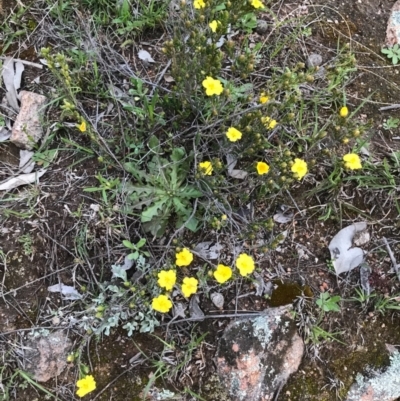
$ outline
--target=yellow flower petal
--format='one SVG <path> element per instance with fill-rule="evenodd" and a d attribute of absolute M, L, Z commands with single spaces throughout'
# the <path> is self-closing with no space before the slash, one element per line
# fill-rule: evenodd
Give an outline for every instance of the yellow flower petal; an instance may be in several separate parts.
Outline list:
<path fill-rule="evenodd" d="M 218 283 L 222 284 L 229 280 L 232 276 L 232 269 L 228 266 L 226 266 L 222 264 L 218 264 L 217 268 L 214 272 L 213 274 L 215 278 Z"/>
<path fill-rule="evenodd" d="M 343 106 L 340 110 L 339 115 L 340 113 L 340 116 L 344 118 L 348 116 L 349 112 L 348 108 L 345 106 Z"/>
<path fill-rule="evenodd" d="M 77 128 L 82 132 L 86 132 L 87 128 L 86 123 L 84 120 L 80 123 L 82 124 L 77 125 Z"/>
<path fill-rule="evenodd" d="M 182 266 L 186 266 L 190 265 L 193 260 L 193 254 L 186 248 L 185 247 L 182 251 L 176 254 L 176 265 L 180 267 Z"/>
<path fill-rule="evenodd" d="M 172 303 L 170 299 L 165 295 L 160 295 L 157 297 L 152 299 L 152 308 L 156 311 L 160 312 L 161 313 L 167 313 L 172 307 Z"/>
<path fill-rule="evenodd" d="M 206 5 L 204 1 L 205 0 L 194 0 L 193 5 L 195 9 L 201 9 L 205 7 Z"/>
<path fill-rule="evenodd" d="M 264 4 L 259 0 L 252 0 L 251 3 L 252 6 L 257 9 L 262 8 L 264 8 Z"/>
<path fill-rule="evenodd" d="M 230 127 L 226 133 L 227 138 L 232 142 L 235 142 L 241 139 L 242 138 L 242 134 L 240 131 L 233 127 Z"/>
<path fill-rule="evenodd" d="M 183 279 L 183 283 L 181 288 L 182 290 L 183 295 L 187 298 L 196 293 L 197 291 L 198 284 L 198 280 L 192 277 L 186 277 Z"/>
<path fill-rule="evenodd" d="M 268 164 L 264 162 L 258 162 L 256 167 L 259 175 L 267 174 L 269 172 L 270 168 Z"/>
<path fill-rule="evenodd" d="M 163 270 L 158 273 L 158 284 L 161 288 L 165 288 L 168 291 L 172 290 L 172 289 L 176 282 L 176 273 L 174 270 L 170 270 L 166 271 L 167 270 Z"/>
<path fill-rule="evenodd" d="M 88 375 L 83 378 L 77 381 L 76 386 L 77 384 L 78 389 L 75 393 L 80 397 L 82 397 L 96 389 L 96 383 L 93 376 L 92 375 Z"/>
<path fill-rule="evenodd" d="M 254 271 L 255 267 L 255 264 L 253 258 L 249 255 L 243 253 L 238 256 L 238 257 L 236 261 L 236 266 L 239 270 L 239 271 L 242 276 L 246 276 L 250 274 Z"/>
<path fill-rule="evenodd" d="M 296 158 L 295 159 L 293 166 L 292 164 L 291 170 L 294 174 L 297 179 L 299 180 L 301 179 L 307 174 L 308 170 L 307 164 L 304 160 Z"/>
<path fill-rule="evenodd" d="M 223 87 L 221 82 L 217 79 L 213 79 L 212 77 L 208 76 L 203 80 L 202 84 L 206 91 L 206 95 L 208 96 L 219 95 L 223 92 Z"/>
<path fill-rule="evenodd" d="M 216 20 L 214 20 L 209 23 L 209 26 L 213 33 L 216 33 L 218 26 L 219 24 L 220 26 L 221 22 Z"/>
<path fill-rule="evenodd" d="M 361 161 L 360 157 L 356 154 L 352 153 L 350 153 L 343 156 L 343 160 L 344 162 L 345 168 L 352 170 L 361 169 L 362 167 Z"/>
<path fill-rule="evenodd" d="M 212 163 L 209 161 L 206 161 L 199 163 L 199 169 L 203 175 L 212 175 L 213 169 Z"/>

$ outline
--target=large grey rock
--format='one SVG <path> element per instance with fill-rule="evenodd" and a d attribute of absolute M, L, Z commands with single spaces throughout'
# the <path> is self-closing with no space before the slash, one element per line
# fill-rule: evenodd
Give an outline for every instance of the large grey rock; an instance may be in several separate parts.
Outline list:
<path fill-rule="evenodd" d="M 388 23 L 386 34 L 386 43 L 388 46 L 392 46 L 396 44 L 400 44 L 400 1 L 397 1 L 393 6 L 391 12 Z"/>
<path fill-rule="evenodd" d="M 34 379 L 40 382 L 45 382 L 52 378 L 57 376 L 63 371 L 67 364 L 67 355 L 71 348 L 71 343 L 67 336 L 61 331 L 54 333 L 50 333 L 46 330 L 44 330 L 40 333 L 35 332 L 24 346 L 24 354 L 25 370 L 26 370 L 33 375 Z"/>
<path fill-rule="evenodd" d="M 230 324 L 226 329 L 219 343 L 217 354 L 217 369 L 221 382 L 226 388 L 233 401 L 268 401 L 273 399 L 275 392 L 282 388 L 291 374 L 297 371 L 304 352 L 304 344 L 297 332 L 296 324 L 290 315 L 291 306 L 267 309 L 264 314 L 254 318 L 238 320 Z"/>
<path fill-rule="evenodd" d="M 351 388 L 348 394 L 346 401 L 396 401 L 400 396 L 400 354 L 396 351 L 391 357 L 391 363 L 387 370 L 381 373 L 377 373 L 370 378 L 365 378 L 359 374 L 357 377 L 356 382 Z"/>
<path fill-rule="evenodd" d="M 46 97 L 32 92 L 25 91 L 21 91 L 20 94 L 21 107 L 12 129 L 12 134 L 10 140 L 12 142 L 19 147 L 29 150 L 32 150 L 35 144 L 41 139 L 43 132 L 41 118 L 44 111 L 44 105 L 46 101 Z"/>

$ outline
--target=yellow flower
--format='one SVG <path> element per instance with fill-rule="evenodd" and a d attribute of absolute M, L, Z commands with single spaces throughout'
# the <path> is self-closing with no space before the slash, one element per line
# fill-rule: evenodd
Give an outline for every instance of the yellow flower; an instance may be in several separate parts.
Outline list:
<path fill-rule="evenodd" d="M 163 270 L 158 273 L 158 285 L 163 288 L 164 288 L 168 291 L 172 290 L 172 289 L 176 282 L 176 273 L 174 270 L 170 270 L 166 271 L 167 270 Z"/>
<path fill-rule="evenodd" d="M 206 94 L 207 96 L 220 95 L 223 91 L 223 87 L 221 82 L 217 79 L 213 79 L 212 77 L 208 76 L 203 80 L 202 84 L 203 86 L 206 90 Z"/>
<path fill-rule="evenodd" d="M 82 397 L 96 389 L 96 383 L 92 375 L 86 375 L 85 377 L 77 381 L 76 386 L 77 384 L 78 389 L 75 393 L 80 397 Z"/>
<path fill-rule="evenodd" d="M 262 116 L 261 121 L 265 127 L 265 128 L 269 129 L 273 129 L 277 125 L 277 121 L 268 117 L 263 117 Z"/>
<path fill-rule="evenodd" d="M 187 298 L 191 295 L 196 293 L 197 292 L 198 280 L 192 277 L 186 277 L 183 279 L 183 283 L 181 288 L 182 290 L 183 295 Z"/>
<path fill-rule="evenodd" d="M 269 172 L 270 168 L 268 164 L 264 162 L 258 162 L 256 167 L 259 175 L 267 174 Z"/>
<path fill-rule="evenodd" d="M 264 4 L 259 0 L 252 0 L 251 3 L 252 6 L 257 9 L 262 8 L 264 8 Z"/>
<path fill-rule="evenodd" d="M 227 138 L 232 142 L 235 142 L 241 139 L 242 138 L 242 134 L 240 131 L 233 127 L 230 127 L 226 133 Z"/>
<path fill-rule="evenodd" d="M 193 254 L 186 248 L 185 247 L 182 251 L 176 254 L 176 265 L 181 267 L 182 266 L 188 266 L 193 260 Z"/>
<path fill-rule="evenodd" d="M 269 101 L 269 97 L 263 92 L 262 92 L 259 98 L 260 103 L 263 104 L 267 103 Z"/>
<path fill-rule="evenodd" d="M 218 264 L 217 268 L 214 272 L 213 274 L 215 278 L 218 283 L 222 284 L 229 280 L 232 276 L 232 272 L 231 268 L 222 264 Z"/>
<path fill-rule="evenodd" d="M 205 0 L 194 0 L 193 5 L 195 9 L 201 9 L 205 7 L 206 5 L 204 1 Z"/>
<path fill-rule="evenodd" d="M 152 299 L 152 308 L 156 311 L 160 312 L 161 313 L 167 313 L 172 307 L 172 303 L 170 299 L 165 295 L 160 295 L 157 297 Z"/>
<path fill-rule="evenodd" d="M 216 32 L 218 27 L 221 23 L 221 22 L 217 20 L 214 20 L 209 23 L 209 26 L 213 33 L 215 33 Z"/>
<path fill-rule="evenodd" d="M 340 110 L 339 115 L 340 113 L 340 116 L 344 118 L 348 116 L 349 112 L 348 108 L 345 106 L 343 106 Z"/>
<path fill-rule="evenodd" d="M 308 170 L 307 164 L 304 160 L 296 158 L 295 159 L 293 166 L 292 164 L 291 170 L 294 174 L 297 179 L 299 180 L 305 176 L 307 174 Z"/>
<path fill-rule="evenodd" d="M 212 175 L 213 169 L 212 163 L 210 161 L 207 161 L 199 163 L 199 169 L 200 169 L 202 174 L 205 175 Z"/>
<path fill-rule="evenodd" d="M 248 255 L 244 253 L 240 254 L 236 261 L 236 266 L 239 270 L 239 271 L 242 276 L 246 276 L 250 274 L 254 271 L 255 267 L 255 264 L 253 258 L 249 255 Z"/>
<path fill-rule="evenodd" d="M 86 132 L 87 128 L 86 123 L 83 119 L 81 123 L 82 124 L 77 125 L 77 128 L 82 132 Z"/>
<path fill-rule="evenodd" d="M 221 220 L 225 221 L 226 220 L 228 219 L 227 214 L 226 216 L 225 214 L 221 216 Z"/>
<path fill-rule="evenodd" d="M 345 162 L 344 164 L 347 169 L 355 170 L 357 169 L 361 169 L 362 167 L 360 158 L 357 154 L 351 153 L 350 153 L 343 156 L 343 161 Z"/>

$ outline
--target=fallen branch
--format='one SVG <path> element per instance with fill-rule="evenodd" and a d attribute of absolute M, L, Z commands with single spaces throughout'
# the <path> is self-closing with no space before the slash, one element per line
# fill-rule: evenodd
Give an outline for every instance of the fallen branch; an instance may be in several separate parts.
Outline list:
<path fill-rule="evenodd" d="M 399 266 L 400 266 L 397 262 L 386 238 L 384 237 L 382 237 L 382 241 L 383 241 L 386 247 L 387 251 L 392 263 L 394 269 L 397 276 L 400 282 L 400 277 Z"/>

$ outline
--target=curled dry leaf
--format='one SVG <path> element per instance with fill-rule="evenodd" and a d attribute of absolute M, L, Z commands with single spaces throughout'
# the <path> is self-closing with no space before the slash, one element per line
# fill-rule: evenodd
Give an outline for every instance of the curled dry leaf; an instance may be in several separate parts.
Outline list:
<path fill-rule="evenodd" d="M 361 264 L 364 258 L 364 254 L 362 248 L 352 247 L 353 238 L 355 234 L 365 230 L 368 225 L 364 222 L 358 222 L 346 227 L 341 230 L 334 236 L 329 245 L 329 249 L 331 254 L 331 258 L 337 275 L 350 271 Z"/>
<path fill-rule="evenodd" d="M 143 61 L 151 63 L 154 63 L 155 61 L 152 57 L 148 51 L 141 49 L 138 53 L 138 57 Z"/>
<path fill-rule="evenodd" d="M 56 284 L 48 287 L 48 291 L 53 293 L 58 292 L 62 294 L 63 295 L 63 299 L 68 300 L 77 300 L 82 298 L 82 296 L 74 287 L 66 285 L 65 285 L 61 283 L 60 284 Z"/>
<path fill-rule="evenodd" d="M 211 300 L 212 302 L 218 309 L 222 309 L 224 304 L 224 298 L 222 294 L 218 293 L 212 293 L 211 296 Z"/>
<path fill-rule="evenodd" d="M 22 74 L 24 70 L 24 66 L 22 62 L 18 61 L 17 62 L 11 57 L 6 57 L 3 66 L 2 71 L 2 75 L 3 81 L 7 91 L 6 96 L 8 103 L 15 111 L 19 111 L 18 96 L 18 91 L 21 85 Z"/>
<path fill-rule="evenodd" d="M 3 142 L 9 139 L 11 135 L 11 131 L 10 131 L 6 128 L 5 127 L 1 127 L 0 130 L 0 142 Z"/>
<path fill-rule="evenodd" d="M 47 170 L 41 170 L 34 173 L 26 174 L 22 174 L 16 177 L 11 178 L 8 180 L 0 184 L 0 191 L 3 190 L 10 190 L 18 187 L 23 185 L 30 184 L 36 182 L 39 178 L 45 174 Z"/>

